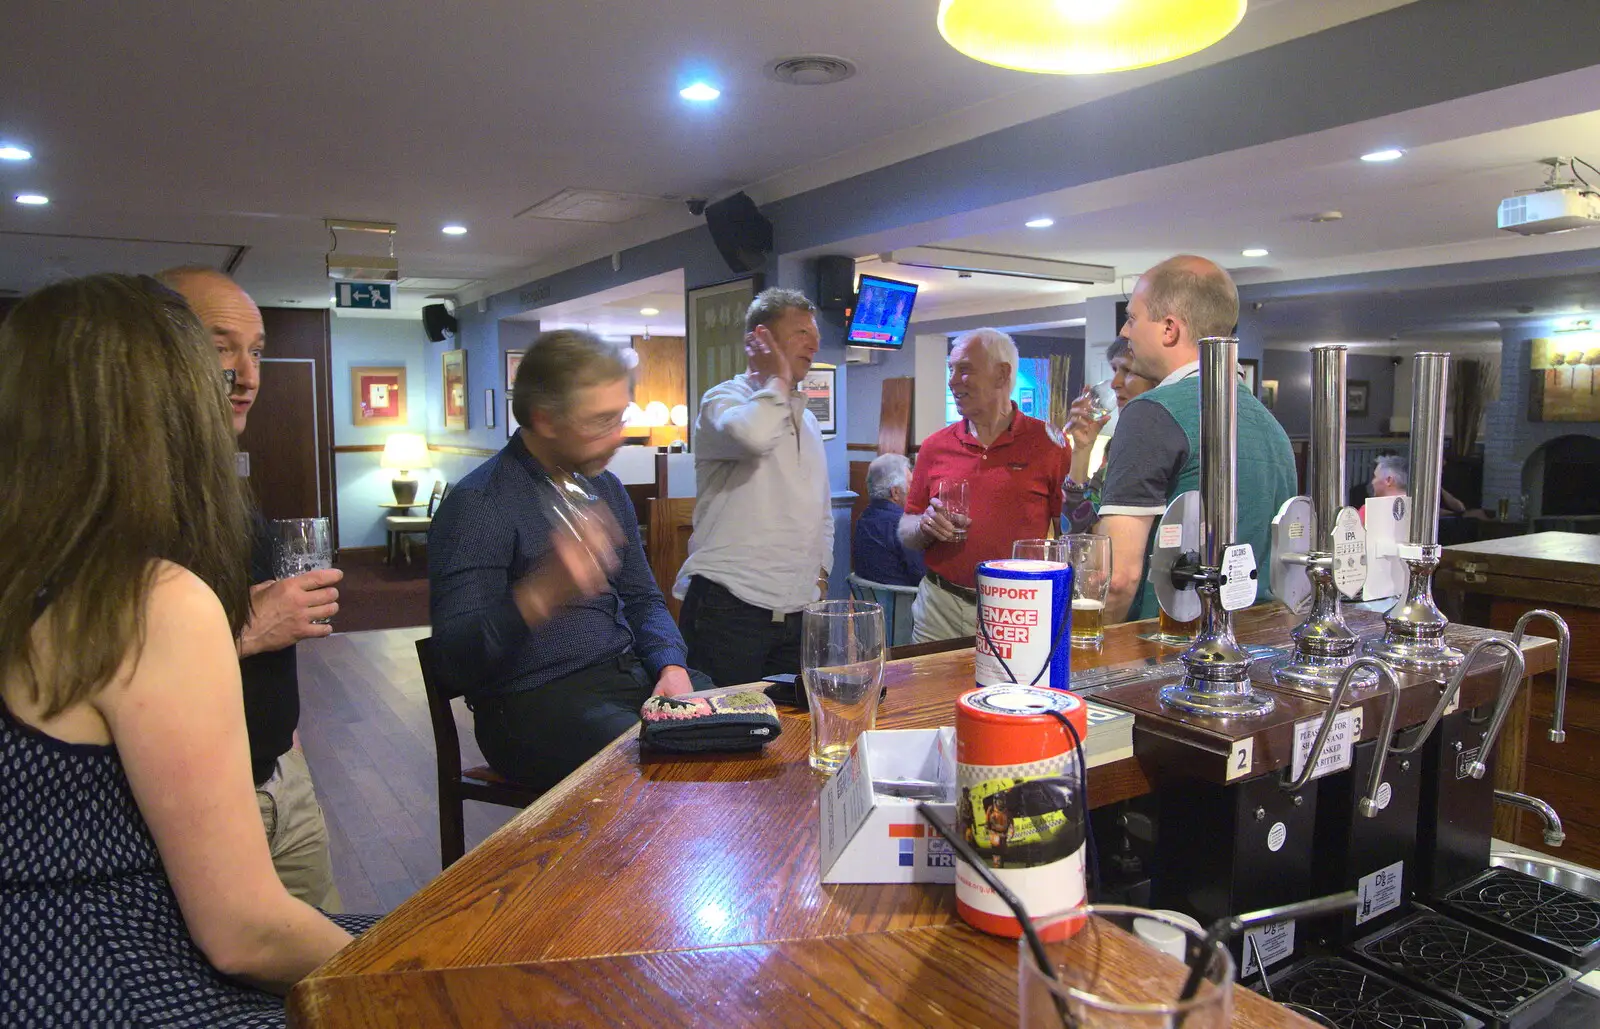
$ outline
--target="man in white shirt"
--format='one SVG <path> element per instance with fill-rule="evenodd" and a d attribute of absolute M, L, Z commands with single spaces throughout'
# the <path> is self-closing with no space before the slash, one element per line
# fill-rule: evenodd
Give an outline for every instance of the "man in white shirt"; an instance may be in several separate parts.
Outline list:
<path fill-rule="evenodd" d="M 746 315 L 747 372 L 713 387 L 703 396 L 696 420 L 693 441 L 698 490 L 688 554 L 673 591 L 683 601 L 679 620 L 691 667 L 709 675 L 718 686 L 755 682 L 771 674 L 800 672 L 801 608 L 825 593 L 834 547 L 828 471 L 818 424 L 797 387 L 808 372 L 820 342 L 813 303 L 798 291 L 774 288 L 757 295 Z"/>

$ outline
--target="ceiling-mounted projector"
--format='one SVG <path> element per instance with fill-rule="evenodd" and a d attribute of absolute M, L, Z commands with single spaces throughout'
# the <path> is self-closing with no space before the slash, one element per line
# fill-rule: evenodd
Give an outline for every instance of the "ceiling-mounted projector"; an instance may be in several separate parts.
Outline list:
<path fill-rule="evenodd" d="M 1505 198 L 1499 204 L 1497 222 L 1500 229 L 1527 235 L 1554 233 L 1600 225 L 1600 197 L 1589 191 L 1576 187 L 1563 187 Z"/>

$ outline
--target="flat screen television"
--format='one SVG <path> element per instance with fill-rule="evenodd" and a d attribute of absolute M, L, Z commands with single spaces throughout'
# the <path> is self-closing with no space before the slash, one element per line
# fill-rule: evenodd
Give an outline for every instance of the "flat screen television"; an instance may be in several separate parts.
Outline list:
<path fill-rule="evenodd" d="M 858 294 L 846 335 L 847 345 L 899 351 L 903 346 L 918 288 L 916 284 L 898 281 L 863 273 L 859 278 Z"/>

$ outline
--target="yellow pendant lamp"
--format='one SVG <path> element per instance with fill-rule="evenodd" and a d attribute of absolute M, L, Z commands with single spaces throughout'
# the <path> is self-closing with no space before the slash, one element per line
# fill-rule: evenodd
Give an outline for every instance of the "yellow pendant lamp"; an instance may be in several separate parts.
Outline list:
<path fill-rule="evenodd" d="M 1133 69 L 1171 61 L 1206 48 L 1226 37 L 1243 19 L 1248 0 L 941 0 L 937 27 L 946 41 L 960 52 L 979 61 L 1014 70 L 1052 74 L 1090 74 Z"/>

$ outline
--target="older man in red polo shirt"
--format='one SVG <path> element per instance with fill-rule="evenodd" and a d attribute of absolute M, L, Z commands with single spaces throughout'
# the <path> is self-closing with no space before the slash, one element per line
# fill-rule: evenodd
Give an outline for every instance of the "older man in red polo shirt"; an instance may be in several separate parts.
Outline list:
<path fill-rule="evenodd" d="M 1062 486 L 1070 468 L 1071 450 L 1052 440 L 1043 421 L 1022 414 L 1011 400 L 1018 366 L 1018 350 L 1009 335 L 986 327 L 958 336 L 948 359 L 950 390 L 962 419 L 927 437 L 920 450 L 899 531 L 905 546 L 925 551 L 928 573 L 921 582 L 913 606 L 913 642 L 924 642 L 973 635 L 976 630 L 976 566 L 983 561 L 1010 557 L 1014 540 L 1044 537 L 1062 513 Z M 959 539 L 958 519 L 944 511 L 938 496 L 940 482 L 967 480 L 969 512 L 964 539 Z"/>

